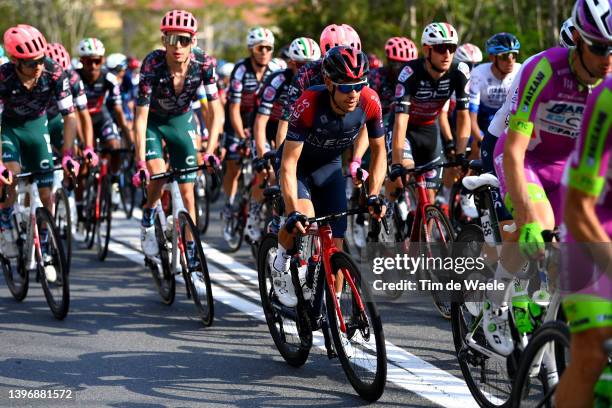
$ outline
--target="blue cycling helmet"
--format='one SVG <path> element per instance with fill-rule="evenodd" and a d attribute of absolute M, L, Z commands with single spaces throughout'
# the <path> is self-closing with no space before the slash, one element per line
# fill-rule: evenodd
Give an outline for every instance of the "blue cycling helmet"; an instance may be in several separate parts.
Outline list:
<path fill-rule="evenodd" d="M 489 38 L 486 43 L 485 46 L 488 54 L 492 55 L 496 55 L 511 52 L 518 52 L 520 49 L 520 43 L 516 36 L 512 34 L 506 33 L 498 33 Z"/>

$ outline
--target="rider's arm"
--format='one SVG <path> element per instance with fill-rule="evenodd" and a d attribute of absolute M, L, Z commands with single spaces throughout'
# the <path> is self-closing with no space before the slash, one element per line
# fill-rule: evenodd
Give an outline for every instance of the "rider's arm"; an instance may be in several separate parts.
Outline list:
<path fill-rule="evenodd" d="M 230 119 L 232 127 L 234 130 L 236 135 L 241 139 L 245 139 L 246 137 L 245 131 L 244 131 L 242 118 L 240 114 L 240 102 L 236 103 L 230 102 L 229 109 Z"/>
<path fill-rule="evenodd" d="M 480 78 L 475 69 L 472 73 L 472 76 L 469 85 L 469 112 L 471 124 L 471 133 L 473 137 L 477 140 L 482 140 L 481 131 L 477 119 L 479 110 L 481 94 L 480 96 L 480 92 L 481 86 Z"/>
<path fill-rule="evenodd" d="M 371 160 L 369 182 L 369 195 L 378 195 L 380 191 L 386 175 L 386 170 L 387 158 L 385 144 L 385 131 L 380 100 L 376 92 L 368 88 L 364 88 L 362 92 L 362 99 L 366 101 L 364 108 L 366 116 L 366 122 L 363 128 L 367 129 L 367 133 L 369 137 L 368 141 L 371 149 Z"/>
<path fill-rule="evenodd" d="M 448 117 L 448 109 L 446 110 L 443 109 L 438 118 L 438 122 L 440 129 L 441 136 L 444 142 L 451 141 L 453 140 L 452 130 L 450 124 Z M 446 104 L 449 104 L 448 100 Z"/>
<path fill-rule="evenodd" d="M 63 117 L 64 123 L 64 142 L 62 152 L 65 155 L 72 152 L 74 142 L 76 134 L 76 129 L 77 125 L 76 120 L 75 110 L 72 92 L 70 88 L 70 81 L 66 72 L 58 65 L 54 68 L 58 71 L 53 73 L 55 79 L 54 90 L 55 97 L 57 102 L 57 106 L 59 111 Z"/>
<path fill-rule="evenodd" d="M 288 128 L 288 121 L 286 120 L 281 119 L 280 121 L 279 119 L 275 143 L 276 141 L 276 147 L 278 148 L 284 141 L 285 140 Z"/>
<path fill-rule="evenodd" d="M 399 74 L 395 92 L 394 108 L 395 112 L 395 116 L 392 139 L 392 164 L 401 164 L 403 160 L 403 153 L 406 140 L 406 132 L 408 128 L 410 107 L 411 103 L 413 69 L 407 64 Z"/>
<path fill-rule="evenodd" d="M 367 127 L 363 126 L 360 130 L 354 146 L 353 157 L 354 158 L 362 159 L 366 152 L 369 146 L 368 134 Z"/>
<path fill-rule="evenodd" d="M 230 77 L 229 93 L 228 98 L 230 123 L 236 135 L 241 139 L 245 139 L 246 135 L 244 130 L 244 126 L 240 112 L 240 108 L 242 97 L 243 84 L 242 80 L 245 69 L 245 65 L 237 65 L 232 73 Z"/>
<path fill-rule="evenodd" d="M 223 124 L 222 125 L 223 117 L 223 109 L 221 103 L 219 99 L 218 99 L 208 101 L 210 115 L 208 131 L 209 129 L 209 139 L 206 153 L 213 154 L 215 151 Z"/>
<path fill-rule="evenodd" d="M 457 138 L 456 153 L 465 153 L 466 148 L 469 140 L 470 130 L 471 129 L 470 122 L 469 114 L 467 110 L 457 110 L 457 121 L 456 130 Z"/>
<path fill-rule="evenodd" d="M 134 124 L 135 137 L 136 151 L 136 160 L 137 162 L 146 160 L 145 149 L 146 151 L 146 133 L 147 123 L 149 111 L 149 106 L 137 106 L 136 108 Z"/>
<path fill-rule="evenodd" d="M 471 130 L 471 123 L 468 110 L 469 108 L 469 99 L 468 90 L 470 75 L 469 67 L 464 63 L 462 62 L 458 64 L 458 69 L 456 85 L 454 90 L 456 98 L 456 115 L 457 119 L 456 130 L 456 153 L 460 154 L 465 152 L 468 143 Z"/>
<path fill-rule="evenodd" d="M 303 148 L 303 142 L 299 142 L 287 140 L 284 145 L 280 171 L 281 189 L 287 215 L 289 214 L 297 209 L 298 194 L 297 193 L 297 179 L 296 172 L 297 164 Z"/>
<path fill-rule="evenodd" d="M 130 144 L 134 143 L 132 129 L 130 128 L 126 119 L 121 105 L 114 105 L 113 109 L 116 115 L 117 121 L 122 130 L 124 134 L 129 140 Z"/>
<path fill-rule="evenodd" d="M 266 127 L 269 120 L 269 115 L 258 113 L 255 119 L 254 126 L 253 135 L 255 142 L 257 157 L 262 158 L 265 152 L 266 132 Z"/>
<path fill-rule="evenodd" d="M 85 147 L 89 147 L 94 148 L 93 132 L 92 123 L 91 117 L 88 110 L 86 109 L 84 110 L 78 110 L 78 116 L 80 128 L 82 132 L 83 142 Z"/>
<path fill-rule="evenodd" d="M 408 127 L 409 115 L 406 113 L 397 113 L 396 111 L 393 129 L 392 144 L 392 162 L 400 164 L 402 163 L 404 147 L 406 140 L 406 132 Z"/>
<path fill-rule="evenodd" d="M 529 197 L 527 184 L 524 167 L 525 153 L 529 144 L 530 138 L 513 130 L 509 129 L 507 137 L 504 145 L 503 166 L 506 179 L 506 184 L 514 209 L 516 222 L 521 226 L 525 224 L 537 221 L 533 204 Z"/>
<path fill-rule="evenodd" d="M 77 121 L 76 116 L 74 112 L 68 114 L 63 117 L 64 123 L 64 142 L 62 150 L 63 154 L 72 151 L 74 145 L 74 141 L 76 136 L 77 125 Z"/>
<path fill-rule="evenodd" d="M 476 140 L 480 140 L 482 139 L 481 130 L 479 127 L 478 123 L 477 118 L 478 113 L 476 112 L 470 111 L 469 113 L 471 125 L 471 134 Z"/>

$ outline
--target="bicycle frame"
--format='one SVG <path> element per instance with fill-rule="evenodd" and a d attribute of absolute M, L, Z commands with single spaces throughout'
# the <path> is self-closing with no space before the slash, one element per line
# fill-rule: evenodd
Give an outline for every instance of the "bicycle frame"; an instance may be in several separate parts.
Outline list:
<path fill-rule="evenodd" d="M 39 255 L 39 259 L 42 259 L 42 255 L 40 243 L 40 238 L 38 228 L 36 221 L 36 210 L 43 206 L 39 193 L 37 182 L 35 180 L 29 181 L 21 179 L 19 182 L 19 187 L 17 191 L 17 199 L 15 202 L 15 216 L 17 227 L 23 222 L 27 222 L 25 247 L 26 251 L 24 259 L 26 260 L 27 270 L 32 270 L 36 269 L 36 265 L 35 254 Z M 28 196 L 30 205 L 26 207 L 23 203 Z M 16 227 L 16 232 L 20 229 Z"/>

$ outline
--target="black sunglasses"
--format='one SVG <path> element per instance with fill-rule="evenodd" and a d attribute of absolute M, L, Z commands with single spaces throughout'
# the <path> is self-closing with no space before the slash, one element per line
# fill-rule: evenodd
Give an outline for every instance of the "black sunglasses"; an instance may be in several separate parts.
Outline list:
<path fill-rule="evenodd" d="M 511 57 L 516 61 L 518 57 L 518 52 L 506 52 L 508 53 L 504 53 L 496 55 L 496 57 L 503 61 L 509 61 Z"/>
<path fill-rule="evenodd" d="M 357 92 L 361 92 L 363 88 L 367 86 L 368 85 L 367 81 L 362 81 L 364 82 L 355 83 L 343 84 L 332 82 L 332 83 L 336 88 L 339 92 L 346 94 L 350 93 L 353 91 Z"/>
<path fill-rule="evenodd" d="M 102 58 L 83 58 L 82 61 L 84 65 L 101 65 L 102 63 Z"/>
<path fill-rule="evenodd" d="M 586 43 L 588 48 L 591 53 L 597 56 L 606 56 L 612 54 L 612 45 L 594 42 L 590 44 Z"/>
<path fill-rule="evenodd" d="M 165 45 L 175 46 L 180 43 L 181 47 L 186 47 L 192 43 L 192 38 L 191 36 L 179 35 L 175 34 L 171 34 L 169 35 L 165 35 L 164 40 Z"/>
<path fill-rule="evenodd" d="M 20 61 L 21 65 L 29 69 L 34 69 L 43 64 L 44 62 L 44 58 L 46 57 L 42 57 L 37 59 L 32 59 L 22 60 Z"/>
<path fill-rule="evenodd" d="M 273 48 L 274 47 L 268 46 L 257 46 L 253 48 L 255 49 L 254 50 L 261 53 L 265 53 L 272 52 Z"/>
<path fill-rule="evenodd" d="M 445 54 L 447 51 L 451 53 L 449 54 L 454 54 L 457 48 L 457 44 L 435 44 L 431 46 L 435 52 L 439 54 Z"/>

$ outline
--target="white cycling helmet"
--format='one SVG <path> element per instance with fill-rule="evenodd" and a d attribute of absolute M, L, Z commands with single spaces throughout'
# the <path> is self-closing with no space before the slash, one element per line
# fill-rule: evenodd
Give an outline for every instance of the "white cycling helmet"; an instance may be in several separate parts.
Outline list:
<path fill-rule="evenodd" d="M 127 68 L 127 58 L 124 54 L 118 53 L 114 53 L 109 55 L 106 59 L 106 65 L 108 69 L 114 72 L 119 72 Z"/>
<path fill-rule="evenodd" d="M 306 37 L 300 37 L 293 40 L 289 47 L 288 54 L 289 58 L 294 61 L 303 63 L 306 62 L 310 62 L 318 60 L 321 58 L 321 51 L 319 46 L 313 39 Z"/>
<path fill-rule="evenodd" d="M 464 43 L 458 47 L 454 56 L 454 59 L 458 61 L 473 64 L 481 63 L 483 59 L 483 55 L 479 47 L 473 44 L 469 43 Z"/>
<path fill-rule="evenodd" d="M 281 58 L 276 57 L 278 58 L 273 58 L 268 65 L 269 68 L 273 71 L 285 70 L 288 67 L 286 61 Z"/>
<path fill-rule="evenodd" d="M 247 44 L 248 48 L 252 48 L 254 46 L 258 44 L 264 43 L 274 47 L 275 40 L 274 35 L 270 29 L 262 27 L 256 27 L 251 29 L 250 29 L 247 35 Z"/>
<path fill-rule="evenodd" d="M 218 67 L 217 72 L 219 76 L 220 77 L 227 77 L 229 78 L 235 66 L 233 63 L 228 63 L 223 64 L 219 69 Z"/>
<path fill-rule="evenodd" d="M 459 41 L 458 34 L 455 28 L 451 25 L 447 23 L 441 22 L 435 22 L 426 26 L 423 32 L 421 41 L 422 45 L 451 44 L 457 45 Z"/>
<path fill-rule="evenodd" d="M 559 35 L 559 43 L 562 47 L 567 48 L 571 48 L 576 47 L 573 38 L 573 32 L 575 29 L 571 16 L 562 24 Z"/>
<path fill-rule="evenodd" d="M 79 42 L 78 47 L 78 54 L 80 57 L 103 56 L 105 55 L 105 48 L 103 44 L 99 39 L 95 38 L 85 38 Z"/>

